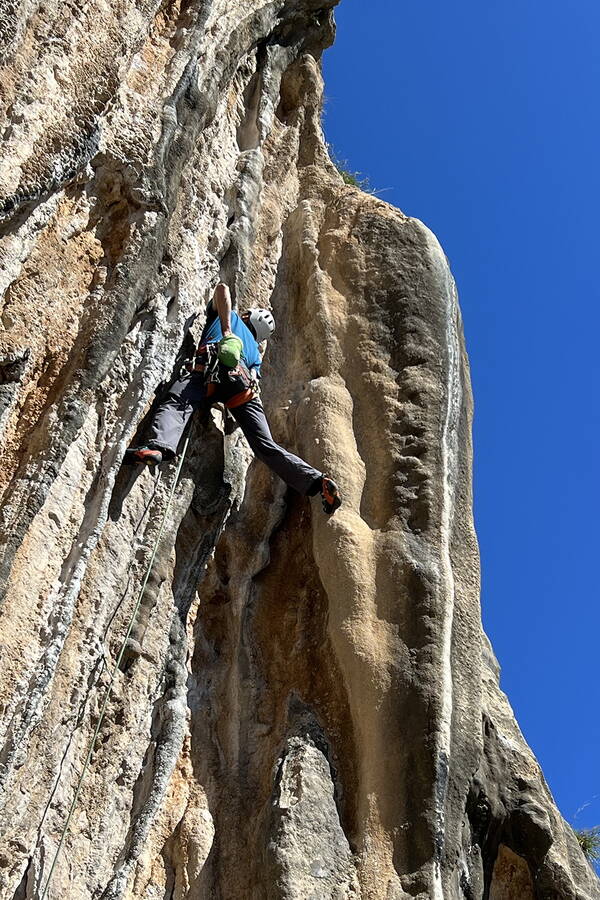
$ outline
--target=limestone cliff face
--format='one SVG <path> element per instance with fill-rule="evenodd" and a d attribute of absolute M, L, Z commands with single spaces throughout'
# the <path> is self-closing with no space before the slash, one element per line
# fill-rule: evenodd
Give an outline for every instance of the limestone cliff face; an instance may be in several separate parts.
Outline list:
<path fill-rule="evenodd" d="M 111 675 L 114 687 L 47 896 L 54 898 L 152 898 L 434 900 L 594 900 L 599 884 L 561 817 L 498 685 L 495 660 L 480 626 L 478 557 L 471 512 L 470 387 L 454 284 L 438 241 L 421 223 L 344 183 L 326 154 L 320 126 L 320 53 L 333 40 L 332 0 L 85 0 L 3 0 L 1 30 L 0 311 L 1 538 L 0 663 L 0 899 L 41 898 Z M 240 433 L 223 426 L 221 413 L 197 422 L 124 659 L 114 668 L 176 475 L 173 463 L 160 476 L 121 467 L 122 451 L 143 428 L 161 385 L 177 372 L 201 331 L 206 303 L 219 276 L 229 281 L 240 306 L 272 305 L 279 326 L 266 360 L 263 397 L 276 438 L 340 481 L 346 501 L 334 518 L 324 517 L 317 502 L 295 495 L 251 457 Z"/>

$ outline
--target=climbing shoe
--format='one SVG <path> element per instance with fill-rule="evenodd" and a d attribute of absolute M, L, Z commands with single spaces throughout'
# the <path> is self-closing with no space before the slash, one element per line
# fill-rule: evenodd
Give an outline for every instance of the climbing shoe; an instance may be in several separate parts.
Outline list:
<path fill-rule="evenodd" d="M 327 515 L 331 515 L 340 507 L 342 502 L 338 487 L 334 481 L 327 476 L 323 476 L 320 491 L 324 510 Z"/>
<path fill-rule="evenodd" d="M 143 464 L 153 466 L 160 464 L 163 460 L 163 453 L 157 449 L 146 447 L 141 447 L 137 448 L 130 448 L 125 452 L 124 462 L 131 464 Z"/>

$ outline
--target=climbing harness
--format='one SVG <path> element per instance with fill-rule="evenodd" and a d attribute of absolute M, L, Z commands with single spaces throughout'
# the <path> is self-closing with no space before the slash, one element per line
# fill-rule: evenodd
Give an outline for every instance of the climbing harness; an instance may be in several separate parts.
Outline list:
<path fill-rule="evenodd" d="M 218 341 L 198 346 L 194 359 L 185 360 L 181 373 L 185 376 L 202 376 L 206 391 L 206 397 L 211 403 L 220 402 L 230 409 L 240 406 L 258 395 L 258 383 L 240 357 L 241 343 L 235 336 Z M 233 341 L 240 345 L 234 361 L 234 354 L 230 355 Z M 222 352 L 225 346 L 226 353 Z"/>
<path fill-rule="evenodd" d="M 117 673 L 120 667 L 142 600 L 143 595 L 149 579 L 177 486 L 189 443 L 190 437 L 188 431 L 178 464 L 172 486 L 147 568 L 129 622 L 128 628 L 123 641 L 101 705 L 99 717 L 90 743 L 86 757 L 67 816 L 60 838 L 40 900 L 45 900 L 54 871 L 67 834 L 68 830 L 81 790 L 83 783 L 103 721 Z"/>

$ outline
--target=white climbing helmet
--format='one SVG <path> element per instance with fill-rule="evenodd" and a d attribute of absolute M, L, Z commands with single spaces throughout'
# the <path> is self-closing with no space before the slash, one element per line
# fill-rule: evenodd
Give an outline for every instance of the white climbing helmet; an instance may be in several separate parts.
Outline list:
<path fill-rule="evenodd" d="M 259 343 L 267 339 L 275 331 L 275 322 L 271 311 L 265 308 L 251 308 L 248 313 L 248 321 L 255 333 L 256 338 Z"/>

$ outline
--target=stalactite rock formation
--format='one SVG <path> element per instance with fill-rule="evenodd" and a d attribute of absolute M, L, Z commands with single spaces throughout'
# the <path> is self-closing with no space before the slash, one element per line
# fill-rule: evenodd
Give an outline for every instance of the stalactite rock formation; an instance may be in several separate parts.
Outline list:
<path fill-rule="evenodd" d="M 592 900 L 600 896 L 597 880 L 562 818 L 498 685 L 497 666 L 480 624 L 478 555 L 471 510 L 471 392 L 454 281 L 437 240 L 422 223 L 345 183 L 327 155 L 321 129 L 320 53 L 333 41 L 333 0 L 84 0 L 4 0 L 1 11 L 0 304 L 1 557 L 0 645 L 0 897 L 9 900 L 42 897 L 110 678 L 115 682 L 46 897 L 57 898 L 153 898 L 434 900 Z M 190 446 L 170 505 L 176 463 L 164 463 L 161 474 L 121 466 L 126 445 L 143 434 L 161 388 L 176 374 L 198 338 L 217 279 L 227 280 L 239 306 L 271 305 L 278 325 L 264 364 L 263 399 L 276 439 L 340 482 L 345 504 L 329 519 L 314 500 L 295 494 L 258 462 L 218 409 L 192 425 Z M 154 544 L 158 554 L 119 667 L 117 659 Z"/>

